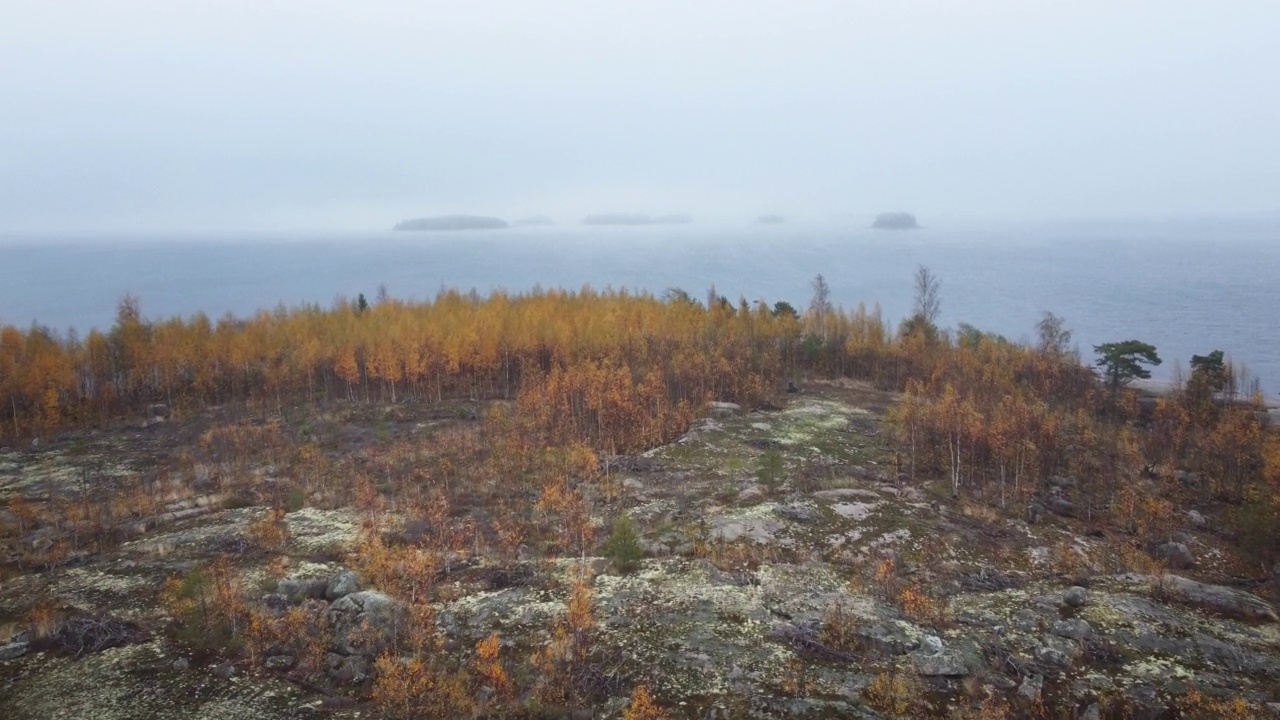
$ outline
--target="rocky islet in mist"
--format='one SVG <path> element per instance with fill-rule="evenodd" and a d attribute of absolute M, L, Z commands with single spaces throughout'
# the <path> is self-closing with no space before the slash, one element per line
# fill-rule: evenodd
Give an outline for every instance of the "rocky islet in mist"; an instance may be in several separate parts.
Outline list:
<path fill-rule="evenodd" d="M 890 230 L 901 230 L 918 229 L 921 227 L 918 223 L 916 218 L 913 214 L 906 212 L 888 212 L 877 215 L 871 227 L 875 229 Z"/>
<path fill-rule="evenodd" d="M 402 221 L 396 224 L 393 229 L 399 231 L 444 231 L 467 230 L 502 229 L 510 227 L 506 221 L 495 217 L 459 214 L 411 219 Z"/>

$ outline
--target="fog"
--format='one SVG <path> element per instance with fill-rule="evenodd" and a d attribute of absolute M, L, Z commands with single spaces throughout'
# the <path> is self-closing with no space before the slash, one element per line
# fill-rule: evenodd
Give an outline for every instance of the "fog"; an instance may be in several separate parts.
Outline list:
<path fill-rule="evenodd" d="M 304 228 L 382 228 L 408 216 L 463 212 L 515 217 L 542 213 L 569 222 L 593 212 L 691 213 L 700 220 L 750 218 L 765 212 L 810 217 L 911 209 L 925 222 L 938 217 L 1039 218 L 1173 216 L 1280 212 L 1279 2 L 966 0 L 845 2 L 436 2 L 8 0 L 0 13 L 0 231 Z"/>

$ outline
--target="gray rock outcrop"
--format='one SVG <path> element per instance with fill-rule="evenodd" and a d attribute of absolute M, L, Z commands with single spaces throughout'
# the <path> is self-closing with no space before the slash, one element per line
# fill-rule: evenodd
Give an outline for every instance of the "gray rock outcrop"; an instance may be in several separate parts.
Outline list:
<path fill-rule="evenodd" d="M 324 599 L 329 580 L 325 578 L 290 578 L 279 581 L 277 585 L 277 593 L 284 596 L 291 603 L 299 603 L 308 599 Z"/>
<path fill-rule="evenodd" d="M 1080 608 L 1084 606 L 1088 603 L 1088 589 L 1078 586 L 1073 586 L 1064 592 L 1063 603 L 1069 607 L 1076 608 Z"/>
<path fill-rule="evenodd" d="M 23 656 L 28 651 L 29 643 L 22 641 L 14 641 L 6 644 L 0 647 L 0 662 L 11 660 Z"/>
<path fill-rule="evenodd" d="M 333 646 L 340 653 L 346 655 L 377 655 L 393 644 L 402 625 L 405 611 L 404 604 L 381 592 L 366 590 L 347 595 L 335 601 L 328 609 L 328 619 L 333 632 Z"/>
<path fill-rule="evenodd" d="M 1224 586 L 1210 585 L 1174 575 L 1159 576 L 1144 576 L 1158 591 L 1173 600 L 1221 614 L 1235 619 L 1257 622 L 1280 622 L 1275 609 L 1267 601 L 1256 595 Z"/>
<path fill-rule="evenodd" d="M 325 591 L 325 597 L 330 600 L 336 600 L 361 590 L 357 574 L 350 570 L 342 570 L 329 579 Z"/>
<path fill-rule="evenodd" d="M 1073 518 L 1078 516 L 1077 506 L 1070 501 L 1060 497 L 1050 497 L 1045 501 L 1044 505 L 1049 512 L 1060 516 Z"/>
<path fill-rule="evenodd" d="M 1179 542 L 1169 542 L 1158 545 L 1152 549 L 1151 553 L 1153 557 L 1166 563 L 1170 568 L 1179 569 L 1188 569 L 1195 566 L 1195 559 L 1187 545 Z"/>

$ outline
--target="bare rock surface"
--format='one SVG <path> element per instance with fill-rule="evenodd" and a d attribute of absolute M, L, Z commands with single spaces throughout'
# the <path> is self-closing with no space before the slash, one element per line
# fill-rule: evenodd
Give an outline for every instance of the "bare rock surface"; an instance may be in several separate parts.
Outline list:
<path fill-rule="evenodd" d="M 1087 716 L 1101 695 L 1123 697 L 1159 716 L 1169 699 L 1188 689 L 1236 688 L 1257 698 L 1280 697 L 1280 621 L 1264 596 L 1213 583 L 1211 534 L 1189 515 L 1183 526 L 1200 561 L 1178 576 L 1119 575 L 1090 568 L 1111 551 L 1104 538 L 1091 537 L 1066 496 L 1042 497 L 1036 525 L 1024 522 L 1025 497 L 998 517 L 975 516 L 927 483 L 900 476 L 884 446 L 879 412 L 893 399 L 846 383 L 796 393 L 783 411 L 747 414 L 726 408 L 719 418 L 699 422 L 679 441 L 631 458 L 610 458 L 605 465 L 624 473 L 617 508 L 632 517 L 648 556 L 622 575 L 603 558 L 585 557 L 600 623 L 596 643 L 615 668 L 641 669 L 665 699 L 689 717 L 881 717 L 866 706 L 865 690 L 877 672 L 911 672 L 936 697 L 959 693 L 964 683 L 998 688 L 1016 698 L 1060 702 Z M 328 708 L 314 686 L 286 681 L 301 674 L 337 693 L 368 690 L 375 657 L 398 636 L 406 606 L 337 563 L 360 534 L 361 517 L 353 510 L 306 507 L 288 513 L 284 570 L 272 569 L 275 558 L 239 544 L 269 509 L 194 503 L 165 511 L 178 514 L 127 535 L 119 547 L 53 573 L 28 573 L 0 581 L 0 616 L 22 617 L 34 597 L 53 597 L 79 616 L 117 616 L 156 628 L 164 621 L 157 600 L 169 578 L 179 578 L 231 549 L 243 584 L 271 612 L 322 608 L 334 641 L 309 670 L 302 654 L 281 648 L 254 668 L 243 658 L 211 660 L 153 634 L 76 658 L 11 638 L 0 649 L 0 703 L 8 718 L 233 718 L 352 717 L 369 711 Z M 496 631 L 516 654 L 544 647 L 565 611 L 566 590 L 581 568 L 578 559 L 532 559 L 498 567 L 490 557 L 450 576 L 434 610 L 450 652 L 464 652 Z M 0 454 L 0 487 L 48 488 L 69 477 L 55 459 Z M 900 594 L 905 587 L 935 591 L 945 622 L 905 610 Z M 824 641 L 824 621 L 834 606 L 848 614 L 850 651 Z M 779 453 L 783 470 L 776 483 L 755 483 L 765 453 Z M 795 667 L 805 667 L 813 686 L 803 698 L 780 684 Z M 895 586 L 866 581 L 882 563 L 893 568 Z M 384 518 L 391 534 L 412 518 Z M 1061 479 L 1053 487 L 1069 495 L 1077 486 Z M 1071 574 L 1060 570 L 1064 557 L 1074 563 Z M 617 698 L 605 713 L 621 714 Z"/>

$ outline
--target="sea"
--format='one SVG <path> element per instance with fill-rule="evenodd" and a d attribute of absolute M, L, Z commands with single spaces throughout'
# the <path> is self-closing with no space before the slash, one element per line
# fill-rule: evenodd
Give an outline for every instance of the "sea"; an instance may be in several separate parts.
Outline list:
<path fill-rule="evenodd" d="M 332 305 L 337 298 L 376 297 L 382 288 L 393 297 L 424 300 L 446 287 L 517 292 L 536 288 L 621 288 L 659 294 L 678 287 L 701 299 L 711 290 L 734 301 L 787 301 L 801 310 L 809 304 L 814 276 L 825 277 L 833 300 L 847 309 L 878 306 L 894 325 L 911 312 L 914 272 L 922 264 L 941 280 L 941 326 L 963 323 L 1029 343 L 1045 310 L 1063 317 L 1085 362 L 1091 361 L 1096 343 L 1136 339 L 1155 345 L 1164 363 L 1152 371 L 1155 379 L 1172 379 L 1194 355 L 1220 349 L 1248 370 L 1269 397 L 1280 393 L 1280 218 L 1156 221 L 942 222 L 907 231 L 872 230 L 859 221 L 829 220 L 763 225 L 748 222 L 627 227 L 563 225 L 495 230 L 418 232 L 370 231 L 0 234 L 0 323 L 27 327 L 34 322 L 62 333 L 111 327 L 118 302 L 127 292 L 139 297 L 145 318 L 157 320 L 203 312 L 213 318 L 301 304 Z"/>

